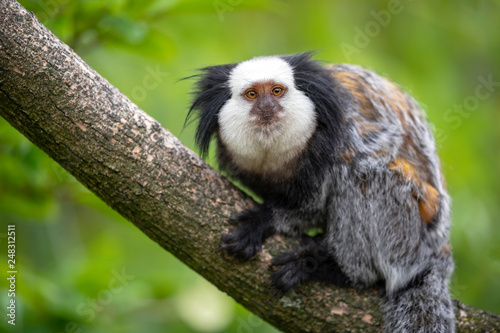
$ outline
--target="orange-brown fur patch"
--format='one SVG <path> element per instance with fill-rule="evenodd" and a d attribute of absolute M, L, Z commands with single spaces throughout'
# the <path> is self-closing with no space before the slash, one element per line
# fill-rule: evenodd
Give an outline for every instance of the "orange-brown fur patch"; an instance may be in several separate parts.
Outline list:
<path fill-rule="evenodd" d="M 410 162 L 402 158 L 397 158 L 389 164 L 390 169 L 398 172 L 402 174 L 404 178 L 414 182 L 420 189 L 422 193 L 420 195 L 417 193 L 413 193 L 414 196 L 418 198 L 418 204 L 421 217 L 425 223 L 431 223 L 438 213 L 440 202 L 439 192 L 433 186 L 426 182 L 422 182 L 416 169 Z"/>
<path fill-rule="evenodd" d="M 364 137 L 376 131 L 380 130 L 380 127 L 376 125 L 364 122 L 359 122 L 360 127 L 359 128 L 359 132 L 360 136 Z"/>
<path fill-rule="evenodd" d="M 450 255 L 451 251 L 450 244 L 448 243 L 444 245 L 441 250 L 441 255 L 444 257 L 448 257 Z"/>
<path fill-rule="evenodd" d="M 375 96 L 367 89 L 365 80 L 360 76 L 356 74 L 352 73 L 344 72 L 332 72 L 333 76 L 341 84 L 354 96 L 357 103 L 360 111 L 362 115 L 368 119 L 375 119 L 379 116 L 373 104 L 372 100 L 376 100 L 377 96 Z"/>
<path fill-rule="evenodd" d="M 418 148 L 410 135 L 405 135 L 403 143 L 401 147 L 400 153 L 404 158 L 411 159 L 416 168 L 419 172 L 420 179 L 425 182 L 431 182 L 432 176 L 428 168 L 429 162 Z"/>
<path fill-rule="evenodd" d="M 395 161 L 391 162 L 390 165 L 390 169 L 396 171 L 400 172 L 403 176 L 405 178 L 416 182 L 419 187 L 420 185 L 420 180 L 418 176 L 417 172 L 413 165 L 408 161 L 402 158 L 396 158 Z"/>
<path fill-rule="evenodd" d="M 349 164 L 352 160 L 357 151 L 356 150 L 352 148 L 348 148 L 342 152 L 342 157 L 346 164 Z"/>
<path fill-rule="evenodd" d="M 408 100 L 408 96 L 395 84 L 389 80 L 384 79 L 386 88 L 386 94 L 375 90 L 360 76 L 354 73 L 340 72 L 334 72 L 333 75 L 355 98 L 360 110 L 361 114 L 368 119 L 375 120 L 379 117 L 377 110 L 374 106 L 374 102 L 381 105 L 385 105 L 394 112 L 400 121 L 404 130 L 406 127 L 406 120 L 404 114 L 410 112 L 409 107 L 411 104 Z"/>
<path fill-rule="evenodd" d="M 411 114 L 415 108 L 409 96 L 395 83 L 389 79 L 383 78 L 386 84 L 387 90 L 387 101 L 389 106 L 397 116 L 401 123 L 403 129 L 407 130 L 407 118 L 411 118 L 411 116 L 415 116 L 415 114 Z"/>
<path fill-rule="evenodd" d="M 438 212 L 440 202 L 439 193 L 434 187 L 426 183 L 425 182 L 424 187 L 425 188 L 423 197 L 419 199 L 419 208 L 422 219 L 425 223 L 429 223 L 433 222 L 433 221 L 436 216 Z"/>

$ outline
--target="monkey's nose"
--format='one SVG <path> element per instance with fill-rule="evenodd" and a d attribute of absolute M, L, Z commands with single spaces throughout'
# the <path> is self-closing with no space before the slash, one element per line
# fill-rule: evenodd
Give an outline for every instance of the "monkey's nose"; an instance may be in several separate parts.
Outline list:
<path fill-rule="evenodd" d="M 274 116 L 274 112 L 271 110 L 265 110 L 261 112 L 261 116 L 264 118 L 270 118 Z"/>
<path fill-rule="evenodd" d="M 267 103 L 262 105 L 261 104 L 258 108 L 259 112 L 260 113 L 262 117 L 270 117 L 274 116 L 275 110 L 276 110 L 276 106 L 274 104 L 270 103 Z"/>

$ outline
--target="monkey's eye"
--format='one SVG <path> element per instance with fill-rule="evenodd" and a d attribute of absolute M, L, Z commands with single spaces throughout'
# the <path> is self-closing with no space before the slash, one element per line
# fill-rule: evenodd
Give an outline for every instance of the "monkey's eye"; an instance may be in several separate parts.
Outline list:
<path fill-rule="evenodd" d="M 255 99 L 258 95 L 256 91 L 252 90 L 251 90 L 247 92 L 246 91 L 245 96 L 249 99 Z"/>
<path fill-rule="evenodd" d="M 279 96 L 283 93 L 283 89 L 279 87 L 274 87 L 276 88 L 273 88 L 272 92 L 274 96 Z"/>

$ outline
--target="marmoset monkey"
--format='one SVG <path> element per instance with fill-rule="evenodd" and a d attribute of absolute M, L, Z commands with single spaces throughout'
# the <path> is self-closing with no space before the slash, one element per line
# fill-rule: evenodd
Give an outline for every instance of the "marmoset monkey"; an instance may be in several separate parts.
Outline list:
<path fill-rule="evenodd" d="M 272 285 L 283 293 L 302 282 L 313 280 L 364 287 L 383 282 L 386 288 L 382 303 L 385 332 L 454 332 L 454 313 L 447 286 L 453 267 L 449 241 L 450 202 L 436 150 L 433 136 L 427 125 L 424 114 L 417 102 L 391 81 L 361 67 L 352 65 L 322 65 L 311 59 L 311 52 L 295 55 L 258 57 L 244 62 L 210 67 L 201 70 L 194 101 L 187 118 L 196 114 L 199 120 L 195 139 L 202 156 L 206 155 L 212 137 L 216 138 L 218 164 L 230 177 L 241 182 L 263 199 L 263 203 L 232 217 L 239 225 L 232 233 L 222 236 L 221 248 L 229 254 L 247 260 L 258 252 L 266 238 L 277 232 L 303 239 L 300 247 L 273 260 L 276 269 L 271 276 Z M 321 228 L 324 233 L 315 237 L 303 236 L 311 228 Z M 307 266 L 311 260 L 316 260 L 314 270 Z"/>

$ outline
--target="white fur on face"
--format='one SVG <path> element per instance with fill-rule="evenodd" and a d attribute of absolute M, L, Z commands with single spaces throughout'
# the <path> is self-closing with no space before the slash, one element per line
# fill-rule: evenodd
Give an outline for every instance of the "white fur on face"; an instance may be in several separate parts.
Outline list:
<path fill-rule="evenodd" d="M 287 175 L 291 171 L 287 169 L 288 164 L 296 158 L 306 146 L 316 127 L 316 116 L 314 103 L 303 93 L 295 87 L 293 71 L 290 65 L 280 57 L 259 57 L 241 63 L 234 68 L 230 76 L 229 85 L 233 96 L 224 104 L 219 113 L 220 137 L 224 145 L 229 149 L 235 162 L 241 169 L 260 174 L 271 174 L 285 171 Z M 242 95 L 245 90 L 257 82 L 265 82 L 273 81 L 286 87 L 287 91 L 280 101 L 283 111 L 278 114 L 278 121 L 269 126 L 257 125 L 255 116 L 249 114 L 253 103 L 245 99 Z"/>

